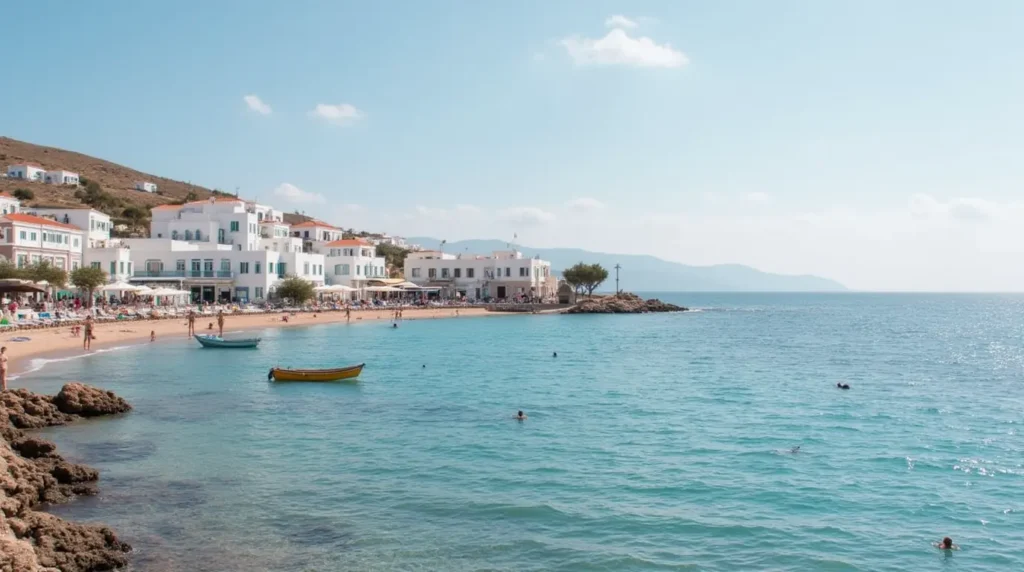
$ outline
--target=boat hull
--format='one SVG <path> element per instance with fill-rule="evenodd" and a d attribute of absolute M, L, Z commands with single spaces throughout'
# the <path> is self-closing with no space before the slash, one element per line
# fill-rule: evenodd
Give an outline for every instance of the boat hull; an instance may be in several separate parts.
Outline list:
<path fill-rule="evenodd" d="M 256 338 L 228 340 L 213 336 L 204 336 L 196 335 L 195 338 L 204 348 L 256 348 L 260 342 L 260 338 Z"/>
<path fill-rule="evenodd" d="M 294 370 L 279 368 L 275 368 L 271 369 L 270 376 L 274 381 L 283 382 L 329 382 L 349 379 L 353 379 L 359 376 L 365 364 L 342 368 L 310 370 Z"/>

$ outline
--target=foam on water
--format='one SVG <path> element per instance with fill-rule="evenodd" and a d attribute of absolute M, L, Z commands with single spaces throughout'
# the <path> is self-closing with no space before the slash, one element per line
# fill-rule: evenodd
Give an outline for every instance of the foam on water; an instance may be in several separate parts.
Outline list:
<path fill-rule="evenodd" d="M 1020 491 L 1024 485 L 1024 440 L 1019 434 L 1024 373 L 1024 297 L 871 295 L 659 295 L 660 299 L 689 306 L 753 310 L 634 316 L 520 316 L 482 319 L 409 321 L 396 331 L 386 323 L 264 330 L 258 352 L 205 351 L 186 341 L 148 344 L 107 356 L 51 362 L 22 381 L 37 390 L 52 391 L 71 378 L 113 389 L 136 405 L 132 415 L 44 431 L 70 456 L 100 468 L 102 495 L 56 508 L 63 517 L 109 523 L 138 548 L 135 565 L 141 570 L 794 570 L 1024 570 Z M 271 384 L 265 370 L 276 363 L 315 367 L 361 362 L 369 364 L 358 384 Z M 964 550 L 948 556 L 930 543 L 950 534 Z M 523 424 L 509 418 L 519 408 L 530 416 Z M 849 392 L 835 389 L 837 379 L 851 384 Z"/>

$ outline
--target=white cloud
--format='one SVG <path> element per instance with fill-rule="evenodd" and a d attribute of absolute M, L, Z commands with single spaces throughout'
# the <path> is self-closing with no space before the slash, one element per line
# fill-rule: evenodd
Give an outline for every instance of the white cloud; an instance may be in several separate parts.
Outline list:
<path fill-rule="evenodd" d="M 563 39 L 560 43 L 565 48 L 575 64 L 582 66 L 597 65 L 624 65 L 640 67 L 671 68 L 681 67 L 689 63 L 688 57 L 680 51 L 673 49 L 668 43 L 660 45 L 647 37 L 631 37 L 622 28 L 616 28 L 609 31 L 607 35 L 599 39 L 593 39 L 574 36 Z"/>
<path fill-rule="evenodd" d="M 252 111 L 262 115 L 268 115 L 272 113 L 271 107 L 260 99 L 258 96 L 250 94 L 245 96 L 243 98 L 250 111 Z"/>
<path fill-rule="evenodd" d="M 283 183 L 273 190 L 274 195 L 292 203 L 301 204 L 317 204 L 326 202 L 325 197 L 321 194 L 305 191 L 289 183 Z"/>
<path fill-rule="evenodd" d="M 463 204 L 459 204 L 455 206 L 455 210 L 457 214 L 469 216 L 478 215 L 482 213 L 482 209 L 478 207 L 473 205 Z"/>
<path fill-rule="evenodd" d="M 319 103 L 310 113 L 311 116 L 328 122 L 335 125 L 344 125 L 359 119 L 363 116 L 362 112 L 352 105 L 347 103 L 336 104 L 338 105 Z"/>
<path fill-rule="evenodd" d="M 438 219 L 447 219 L 450 213 L 447 209 L 441 208 L 429 207 L 421 205 L 417 205 L 414 209 L 416 215 L 427 218 Z"/>
<path fill-rule="evenodd" d="M 748 192 L 743 197 L 746 202 L 754 204 L 765 204 L 771 201 L 771 197 L 769 194 L 762 192 Z"/>
<path fill-rule="evenodd" d="M 1016 203 L 1011 203 L 1000 205 L 984 199 L 976 198 L 956 198 L 943 202 L 927 194 L 919 193 L 911 197 L 909 203 L 910 210 L 913 215 L 920 218 L 944 218 L 966 223 L 979 223 L 1020 213 L 1023 205 Z"/>
<path fill-rule="evenodd" d="M 501 220 L 508 222 L 526 225 L 539 225 L 549 223 L 555 220 L 555 215 L 551 213 L 535 207 L 511 207 L 499 211 L 498 215 Z"/>
<path fill-rule="evenodd" d="M 637 27 L 637 22 L 622 15 L 613 15 L 605 20 L 605 26 L 609 28 L 629 28 L 629 29 Z"/>
<path fill-rule="evenodd" d="M 572 211 L 581 213 L 592 212 L 604 209 L 606 205 L 597 199 L 590 197 L 580 197 L 566 202 L 566 207 Z"/>

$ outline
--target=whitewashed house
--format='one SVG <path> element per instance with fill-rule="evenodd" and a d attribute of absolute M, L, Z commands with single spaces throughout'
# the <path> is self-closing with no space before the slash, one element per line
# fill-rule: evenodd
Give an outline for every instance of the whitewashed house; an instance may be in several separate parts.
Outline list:
<path fill-rule="evenodd" d="M 388 278 L 385 258 L 376 256 L 375 245 L 365 239 L 343 239 L 324 243 L 325 242 L 314 243 L 314 250 L 325 256 L 326 270 L 326 283 L 332 285 L 342 285 L 358 288 L 365 286 L 367 280 Z"/>
<path fill-rule="evenodd" d="M 157 185 L 151 182 L 144 181 L 140 181 L 135 183 L 135 189 L 139 191 L 151 193 L 155 193 L 158 189 Z"/>
<path fill-rule="evenodd" d="M 82 265 L 83 242 L 83 230 L 71 225 L 57 222 L 50 219 L 22 213 L 10 213 L 0 217 L 0 256 L 15 263 L 19 268 L 44 261 L 68 272 L 77 269 Z"/>
<path fill-rule="evenodd" d="M 36 181 L 43 182 L 46 172 L 42 167 L 36 164 L 28 163 L 18 164 L 8 166 L 7 171 L 8 178 L 15 178 L 30 181 Z"/>
<path fill-rule="evenodd" d="M 557 290 L 557 279 L 552 275 L 550 262 L 536 258 L 526 258 L 518 251 L 494 251 L 489 257 L 465 254 L 452 254 L 435 251 L 411 252 L 404 261 L 404 274 L 406 279 L 421 286 L 438 287 L 449 296 L 463 296 L 470 300 L 493 299 L 509 299 L 519 296 L 546 299 L 554 296 Z"/>
<path fill-rule="evenodd" d="M 5 193 L 0 193 L 0 211 L 3 215 L 20 212 L 20 201 L 12 195 Z"/>
<path fill-rule="evenodd" d="M 77 186 L 79 183 L 79 177 L 78 173 L 62 170 L 45 171 L 44 182 L 48 184 L 59 185 L 68 185 Z"/>
<path fill-rule="evenodd" d="M 86 248 L 101 247 L 108 241 L 113 227 L 110 216 L 97 210 L 89 208 L 29 208 L 23 212 L 47 218 L 51 218 L 59 222 L 75 226 L 85 231 Z"/>

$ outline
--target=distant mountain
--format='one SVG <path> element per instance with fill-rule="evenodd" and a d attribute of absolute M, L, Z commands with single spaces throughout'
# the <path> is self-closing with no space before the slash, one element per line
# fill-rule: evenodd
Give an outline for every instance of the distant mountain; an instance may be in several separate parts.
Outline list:
<path fill-rule="evenodd" d="M 746 266 L 735 264 L 704 266 L 691 266 L 664 260 L 646 255 L 613 254 L 592 252 L 580 249 L 548 248 L 517 247 L 526 256 L 538 256 L 551 262 L 554 270 L 560 271 L 579 262 L 598 263 L 608 269 L 614 278 L 613 266 L 621 264 L 621 288 L 637 292 L 682 291 L 823 292 L 845 291 L 846 287 L 836 281 L 811 275 L 784 275 L 768 273 Z M 507 250 L 507 243 L 499 240 L 468 240 L 446 243 L 444 250 L 450 253 L 490 254 L 493 250 Z M 440 240 L 427 237 L 414 237 L 407 240 L 428 249 L 440 249 Z"/>

